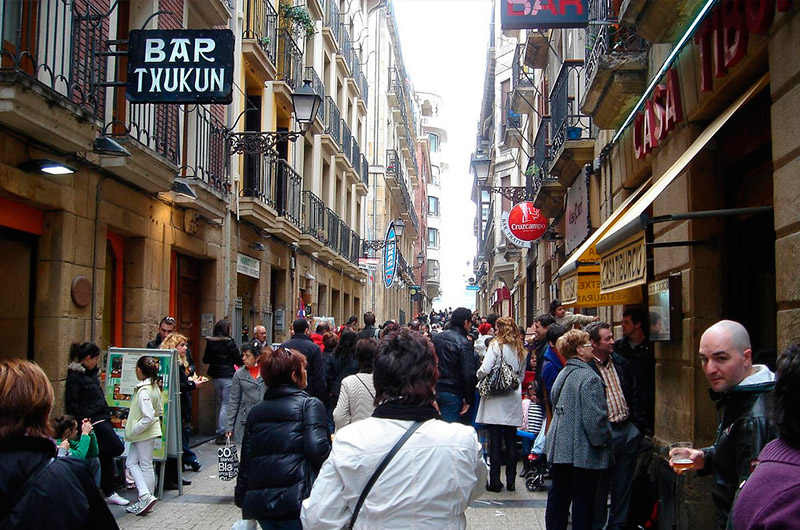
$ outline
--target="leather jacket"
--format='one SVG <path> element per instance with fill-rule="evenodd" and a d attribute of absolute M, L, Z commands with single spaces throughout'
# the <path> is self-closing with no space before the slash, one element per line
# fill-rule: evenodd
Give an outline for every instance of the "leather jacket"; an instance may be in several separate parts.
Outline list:
<path fill-rule="evenodd" d="M 769 417 L 772 406 L 772 391 L 774 387 L 774 381 L 750 385 L 741 385 L 723 394 L 710 391 L 712 399 L 716 401 L 719 419 L 715 445 L 703 449 L 706 464 L 699 474 L 712 474 L 714 482 L 712 496 L 718 512 L 718 528 L 725 528 L 734 498 L 735 493 L 740 483 L 750 475 L 753 466 L 762 448 L 777 435 Z"/>
<path fill-rule="evenodd" d="M 468 404 L 473 404 L 477 379 L 476 372 L 478 367 L 472 342 L 468 339 L 464 330 L 452 328 L 435 335 L 432 340 L 438 359 L 439 379 L 436 386 L 437 392 L 448 392 L 459 396 Z"/>

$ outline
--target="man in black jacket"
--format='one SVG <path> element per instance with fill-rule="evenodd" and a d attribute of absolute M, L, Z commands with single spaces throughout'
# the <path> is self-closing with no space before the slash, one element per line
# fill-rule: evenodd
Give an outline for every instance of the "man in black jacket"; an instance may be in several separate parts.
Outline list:
<path fill-rule="evenodd" d="M 288 340 L 281 344 L 281 347 L 298 351 L 306 357 L 308 378 L 306 393 L 321 400 L 325 399 L 326 390 L 325 387 L 325 373 L 321 355 L 321 350 L 312 340 L 309 334 L 310 326 L 306 319 L 301 318 L 293 321 L 293 336 Z"/>
<path fill-rule="evenodd" d="M 149 349 L 158 349 L 164 338 L 176 329 L 176 322 L 174 317 L 170 316 L 166 316 L 161 319 L 159 326 L 157 335 L 152 340 L 147 343 L 146 348 Z"/>
<path fill-rule="evenodd" d="M 638 404 L 641 408 L 643 423 L 637 426 L 651 437 L 654 429 L 655 383 L 655 362 L 653 349 L 647 335 L 647 314 L 643 309 L 633 308 L 624 311 L 621 324 L 624 336 L 614 343 L 614 351 L 628 360 L 634 373 L 636 382 Z"/>
<path fill-rule="evenodd" d="M 452 314 L 448 329 L 433 336 L 433 342 L 438 358 L 439 379 L 436 386 L 436 399 L 443 420 L 452 423 L 458 422 L 467 423 L 468 418 L 465 414 L 474 401 L 475 390 L 477 382 L 477 365 L 473 344 L 466 335 L 471 326 L 471 310 L 459 306 Z"/>
<path fill-rule="evenodd" d="M 358 339 L 367 338 L 377 338 L 379 330 L 375 327 L 376 319 L 374 312 L 368 311 L 363 316 L 365 327 L 358 332 L 357 335 Z"/>
<path fill-rule="evenodd" d="M 608 530 L 621 530 L 626 527 L 636 461 L 641 437 L 639 426 L 643 421 L 637 397 L 636 381 L 630 363 L 623 357 L 613 352 L 614 343 L 610 325 L 605 322 L 595 322 L 587 325 L 586 330 L 589 335 L 595 362 L 593 366 L 604 382 L 608 415 L 612 433 L 612 449 L 614 457 L 614 464 L 612 468 L 603 471 L 598 488 L 593 519 L 593 528 L 598 529 L 604 528 L 608 517 Z M 609 513 L 607 503 L 609 490 L 611 495 L 611 508 Z"/>

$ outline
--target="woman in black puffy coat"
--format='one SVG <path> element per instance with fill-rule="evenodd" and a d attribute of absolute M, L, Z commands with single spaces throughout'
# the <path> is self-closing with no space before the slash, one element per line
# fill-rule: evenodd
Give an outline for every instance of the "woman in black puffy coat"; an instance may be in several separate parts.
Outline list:
<path fill-rule="evenodd" d="M 66 412 L 80 421 L 87 418 L 92 421 L 98 445 L 101 468 L 101 488 L 108 503 L 125 505 L 129 502 L 114 492 L 118 481 L 115 474 L 114 457 L 120 456 L 124 450 L 124 444 L 114 431 L 111 422 L 111 413 L 98 377 L 101 350 L 94 343 L 86 342 L 81 344 L 73 343 L 70 349 L 70 362 L 66 381 L 65 404 Z"/>
<path fill-rule="evenodd" d="M 266 350 L 260 361 L 261 375 L 268 388 L 263 401 L 251 409 L 245 427 L 238 478 L 235 490 L 235 504 L 242 509 L 243 519 L 256 519 L 264 530 L 281 529 L 302 529 L 300 518 L 301 503 L 310 493 L 313 482 L 330 451 L 330 443 L 327 433 L 324 405 L 303 391 L 307 384 L 306 361 L 304 356 L 295 350 L 279 348 L 273 351 Z"/>
<path fill-rule="evenodd" d="M 236 370 L 234 365 L 243 366 L 243 360 L 238 348 L 231 335 L 231 323 L 226 320 L 221 320 L 215 323 L 212 337 L 206 337 L 206 347 L 203 357 L 203 363 L 208 365 L 207 375 L 212 378 L 216 392 L 217 405 L 219 409 L 216 430 L 216 444 L 220 445 L 225 444 L 225 437 L 227 418 L 227 408 L 233 376 Z"/>

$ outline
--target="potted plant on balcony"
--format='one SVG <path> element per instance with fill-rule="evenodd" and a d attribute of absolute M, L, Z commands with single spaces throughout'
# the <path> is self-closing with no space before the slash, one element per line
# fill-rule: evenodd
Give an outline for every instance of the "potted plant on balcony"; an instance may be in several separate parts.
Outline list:
<path fill-rule="evenodd" d="M 293 34 L 300 35 L 304 35 L 306 39 L 310 38 L 316 33 L 316 28 L 310 13 L 306 7 L 299 5 L 292 5 L 291 0 L 281 0 L 279 14 L 283 25 L 290 26 Z"/>

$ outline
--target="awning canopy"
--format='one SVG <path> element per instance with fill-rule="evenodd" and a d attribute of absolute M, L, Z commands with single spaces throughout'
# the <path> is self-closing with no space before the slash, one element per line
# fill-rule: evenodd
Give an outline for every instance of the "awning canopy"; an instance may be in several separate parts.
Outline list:
<path fill-rule="evenodd" d="M 692 144 L 664 174 L 637 200 L 635 204 L 626 211 L 612 227 L 599 237 L 596 246 L 597 252 L 602 256 L 611 253 L 643 231 L 647 223 L 647 217 L 643 215 L 645 211 L 676 177 L 682 173 L 693 159 L 699 152 L 741 107 L 745 105 L 756 95 L 769 84 L 769 74 L 765 74 L 748 90 L 744 93 L 728 108 L 715 119 L 698 137 Z"/>

